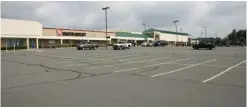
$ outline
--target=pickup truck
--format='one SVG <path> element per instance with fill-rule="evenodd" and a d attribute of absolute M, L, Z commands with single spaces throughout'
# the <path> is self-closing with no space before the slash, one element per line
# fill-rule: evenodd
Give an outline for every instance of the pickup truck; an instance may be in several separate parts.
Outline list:
<path fill-rule="evenodd" d="M 125 43 L 129 46 L 127 47 L 132 47 L 132 43 L 131 42 L 127 42 Z"/>
<path fill-rule="evenodd" d="M 117 44 L 113 44 L 113 48 L 114 50 L 119 49 L 129 49 L 130 47 L 130 45 L 128 43 L 124 42 L 118 42 Z"/>
<path fill-rule="evenodd" d="M 196 50 L 200 48 L 205 48 L 210 50 L 216 47 L 212 44 L 210 43 L 205 43 L 201 42 L 203 43 L 195 44 L 192 46 L 194 50 L 195 48 Z"/>
<path fill-rule="evenodd" d="M 93 44 L 90 42 L 81 42 L 81 43 L 77 45 L 77 50 L 80 50 L 91 49 L 89 50 L 93 49 L 95 50 L 99 47 L 98 46 L 97 44 Z"/>

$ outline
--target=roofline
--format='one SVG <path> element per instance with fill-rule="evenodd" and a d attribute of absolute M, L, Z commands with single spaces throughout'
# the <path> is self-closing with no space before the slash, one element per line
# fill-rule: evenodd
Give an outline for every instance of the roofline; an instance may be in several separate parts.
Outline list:
<path fill-rule="evenodd" d="M 57 28 L 47 27 L 43 27 L 43 29 L 56 29 L 69 30 L 77 31 L 81 31 L 94 32 L 101 32 L 105 33 L 105 31 L 99 31 L 87 30 L 75 29 L 61 28 Z M 109 33 L 116 33 L 114 32 L 106 32 Z"/>
<path fill-rule="evenodd" d="M 144 31 L 142 32 L 144 32 L 151 29 L 152 30 L 160 32 L 161 31 L 167 32 L 171 32 L 177 34 L 188 36 L 192 36 L 191 35 L 187 33 L 183 33 L 170 31 L 160 30 L 152 28 L 150 28 Z M 146 32 L 149 33 L 151 32 Z"/>
<path fill-rule="evenodd" d="M 22 19 L 18 19 L 6 18 L 1 18 L 1 20 L 10 20 L 21 21 L 25 21 L 29 22 L 38 23 L 42 25 L 42 23 L 38 21 L 34 20 L 28 20 Z"/>

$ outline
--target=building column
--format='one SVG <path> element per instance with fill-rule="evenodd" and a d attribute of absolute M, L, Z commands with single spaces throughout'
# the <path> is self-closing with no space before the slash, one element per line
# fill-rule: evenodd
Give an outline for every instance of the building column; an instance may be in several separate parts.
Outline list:
<path fill-rule="evenodd" d="M 36 38 L 36 49 L 39 49 L 39 40 L 40 39 Z"/>
<path fill-rule="evenodd" d="M 112 42 L 112 39 L 110 39 L 109 44 L 113 43 Z"/>
<path fill-rule="evenodd" d="M 63 39 L 60 39 L 60 43 L 62 46 L 63 42 Z"/>
<path fill-rule="evenodd" d="M 30 46 L 29 45 L 29 38 L 26 38 L 26 44 L 28 50 Z"/>

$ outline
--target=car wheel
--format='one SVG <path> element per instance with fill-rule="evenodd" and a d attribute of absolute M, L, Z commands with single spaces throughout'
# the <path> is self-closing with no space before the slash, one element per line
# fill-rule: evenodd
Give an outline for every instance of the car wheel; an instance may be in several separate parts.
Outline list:
<path fill-rule="evenodd" d="M 212 50 L 212 47 L 209 47 L 209 50 Z"/>
<path fill-rule="evenodd" d="M 83 48 L 82 46 L 81 50 L 85 50 L 84 46 Z"/>
<path fill-rule="evenodd" d="M 94 50 L 98 49 L 96 48 L 98 47 L 94 47 Z"/>
<path fill-rule="evenodd" d="M 77 50 L 80 50 L 80 48 L 77 48 Z"/>

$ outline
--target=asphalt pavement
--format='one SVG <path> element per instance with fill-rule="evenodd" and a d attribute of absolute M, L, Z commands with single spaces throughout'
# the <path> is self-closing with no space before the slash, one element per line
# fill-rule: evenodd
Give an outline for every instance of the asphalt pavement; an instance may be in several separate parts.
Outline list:
<path fill-rule="evenodd" d="M 113 50 L 110 46 L 108 51 L 103 47 L 96 50 L 76 50 L 76 48 L 52 49 L 27 50 L 9 51 L 1 51 L 2 91 L 2 107 L 94 107 L 245 107 L 246 97 L 246 51 L 245 47 L 217 47 L 212 50 L 208 50 L 202 49 L 198 50 L 194 50 L 190 47 L 171 47 L 134 47 L 124 50 Z"/>

